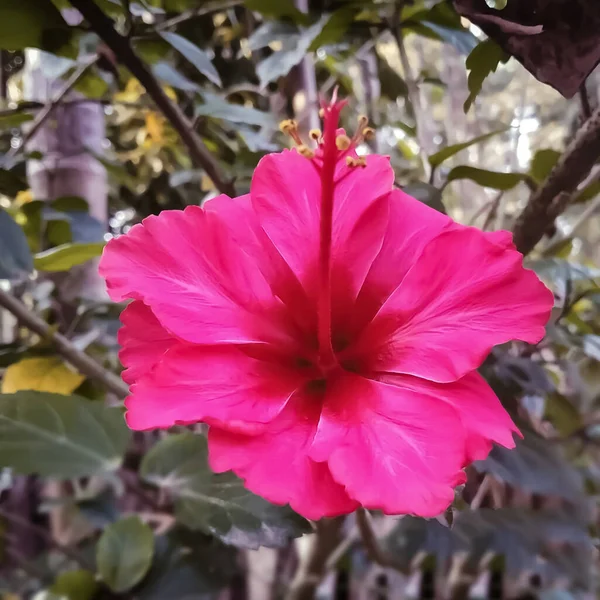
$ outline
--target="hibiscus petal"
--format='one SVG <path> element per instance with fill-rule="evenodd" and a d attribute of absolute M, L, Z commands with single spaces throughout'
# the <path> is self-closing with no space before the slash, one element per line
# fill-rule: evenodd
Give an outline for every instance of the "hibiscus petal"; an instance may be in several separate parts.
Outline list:
<path fill-rule="evenodd" d="M 298 392 L 262 435 L 251 436 L 225 431 L 219 428 L 211 427 L 208 438 L 211 469 L 217 472 L 232 470 L 244 480 L 247 488 L 275 504 L 289 504 L 297 512 L 307 518 L 315 520 L 350 513 L 358 507 L 358 503 L 348 497 L 343 486 L 334 481 L 326 463 L 316 463 L 306 456 L 315 432 L 319 414 L 319 407 L 315 400 L 304 392 Z"/>
<path fill-rule="evenodd" d="M 362 360 L 370 370 L 409 374 L 440 382 L 453 382 L 479 366 L 494 346 L 515 339 L 535 344 L 543 338 L 546 324 L 554 302 L 553 295 L 540 281 L 534 272 L 522 268 L 522 255 L 504 243 L 492 240 L 475 228 L 453 227 L 431 240 L 398 288 L 392 293 L 375 318 L 367 327 L 353 351 L 355 360 Z"/>
<path fill-rule="evenodd" d="M 455 382 L 440 384 L 407 375 L 381 374 L 381 380 L 400 389 L 430 396 L 448 404 L 455 409 L 466 432 L 466 463 L 485 459 L 490 452 L 493 442 L 511 449 L 515 447 L 514 434 L 521 435 L 519 431 L 493 391 L 482 376 L 474 370 Z"/>
<path fill-rule="evenodd" d="M 408 195 L 398 188 L 389 193 L 389 219 L 382 246 L 367 275 L 357 300 L 356 309 L 357 319 L 355 325 L 357 330 L 370 321 L 390 295 L 400 284 L 427 244 L 443 230 L 453 224 L 450 218 Z"/>
<path fill-rule="evenodd" d="M 348 494 L 367 508 L 381 510 L 387 514 L 413 514 L 430 517 L 442 513 L 453 500 L 455 486 L 465 481 L 463 467 L 465 456 L 465 432 L 454 408 L 426 394 L 410 391 L 347 373 L 329 383 L 319 424 L 309 455 L 316 461 L 327 461 L 335 480 L 344 485 Z"/>
<path fill-rule="evenodd" d="M 290 267 L 279 253 L 260 225 L 257 215 L 252 205 L 250 194 L 234 198 L 222 195 L 207 202 L 204 207 L 207 212 L 215 212 L 226 223 L 233 243 L 238 246 L 243 248 L 254 261 L 263 274 L 270 286 L 274 295 L 281 299 L 289 308 L 292 315 L 305 331 L 312 330 L 316 327 L 316 311 L 310 310 L 311 306 L 304 289 Z"/>
<path fill-rule="evenodd" d="M 219 347 L 177 346 L 170 349 L 152 372 L 135 383 L 125 403 L 127 409 L 126 420 L 131 429 L 140 430 L 170 427 L 174 425 L 201 422 L 215 423 L 222 427 L 253 432 L 259 430 L 277 416 L 293 393 L 305 380 L 297 371 L 283 365 L 256 359 L 236 347 Z"/>
<path fill-rule="evenodd" d="M 162 325 L 184 340 L 202 344 L 256 342 L 281 336 L 284 329 L 273 294 L 256 265 L 240 246 L 233 243 L 225 226 L 217 215 L 193 206 L 181 211 L 164 211 L 158 216 L 148 217 L 140 224 L 134 226 L 128 234 L 110 241 L 104 251 L 99 268 L 101 274 L 106 280 L 109 294 L 115 302 L 130 298 L 141 300 L 150 307 Z"/>
<path fill-rule="evenodd" d="M 318 260 L 320 224 L 321 184 L 318 164 L 293 150 L 266 156 L 260 162 L 255 171 L 251 188 L 252 202 L 264 230 L 304 287 L 308 292 L 314 288 L 314 271 Z M 382 205 L 372 213 L 370 227 L 358 224 L 364 214 L 378 198 L 387 194 L 392 188 L 394 177 L 388 158 L 379 156 L 368 156 L 365 168 L 343 166 L 336 174 L 337 180 L 335 188 L 332 241 L 332 269 L 340 268 L 348 272 L 356 293 L 362 283 L 370 265 L 380 248 L 387 220 L 387 206 Z M 360 252 L 356 252 L 351 265 L 348 259 L 353 237 L 357 235 L 357 227 L 362 239 Z"/>
<path fill-rule="evenodd" d="M 122 311 L 120 319 L 123 324 L 118 333 L 118 341 L 122 348 L 119 353 L 120 362 L 126 367 L 122 374 L 124 381 L 131 384 L 144 375 L 152 370 L 156 364 L 160 362 L 164 355 L 174 344 L 181 343 L 161 326 L 149 307 L 142 302 L 137 300 L 132 302 Z"/>

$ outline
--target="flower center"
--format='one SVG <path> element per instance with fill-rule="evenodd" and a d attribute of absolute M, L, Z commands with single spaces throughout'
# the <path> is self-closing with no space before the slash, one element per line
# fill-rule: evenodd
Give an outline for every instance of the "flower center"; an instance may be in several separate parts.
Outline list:
<path fill-rule="evenodd" d="M 366 127 L 368 119 L 362 116 L 358 120 L 359 127 L 352 138 L 338 131 L 339 118 L 346 101 L 337 101 L 337 89 L 330 103 L 323 103 L 320 114 L 323 118 L 324 128 L 323 133 L 316 129 L 310 131 L 310 138 L 318 143 L 318 148 L 316 152 L 303 143 L 298 131 L 296 122 L 291 120 L 284 121 L 280 125 L 281 130 L 292 137 L 296 144 L 298 152 L 312 162 L 319 173 L 321 186 L 319 236 L 317 303 L 317 322 L 318 358 L 316 367 L 324 377 L 340 367 L 332 339 L 332 241 L 336 179 L 336 171 L 340 162 L 344 160 L 350 168 L 366 166 L 366 161 L 352 152 L 361 139 L 372 137 L 373 129 Z"/>

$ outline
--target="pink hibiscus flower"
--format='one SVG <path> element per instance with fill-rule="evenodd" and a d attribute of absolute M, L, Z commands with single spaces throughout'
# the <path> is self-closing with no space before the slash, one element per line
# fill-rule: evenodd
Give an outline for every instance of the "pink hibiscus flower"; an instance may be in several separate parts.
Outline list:
<path fill-rule="evenodd" d="M 318 146 L 314 151 L 302 144 L 292 121 L 283 126 L 300 147 L 263 157 L 254 173 L 250 194 L 233 199 L 222 195 L 205 204 L 149 217 L 106 246 L 100 268 L 113 301 L 133 300 L 123 312 L 119 337 L 125 380 L 133 385 L 126 401 L 128 426 L 138 431 L 201 422 L 210 424 L 208 438 L 211 466 L 216 471 L 234 470 L 252 491 L 277 504 L 287 504 L 310 520 L 347 513 L 361 506 L 391 514 L 438 515 L 454 500 L 454 488 L 465 481 L 464 466 L 489 454 L 493 442 L 512 448 L 517 429 L 490 388 L 476 371 L 493 346 L 515 339 L 536 344 L 542 337 L 554 298 L 532 272 L 525 269 L 508 232 L 485 233 L 456 223 L 393 187 L 395 176 L 386 156 L 357 157 L 355 147 L 369 131 L 363 118 L 352 140 L 337 128 L 342 102 L 333 102 L 324 108 L 324 133 L 310 132 Z"/>

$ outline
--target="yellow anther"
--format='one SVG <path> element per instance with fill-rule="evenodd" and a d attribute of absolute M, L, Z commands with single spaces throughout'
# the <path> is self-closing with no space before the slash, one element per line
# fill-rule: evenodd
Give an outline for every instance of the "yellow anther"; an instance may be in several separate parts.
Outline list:
<path fill-rule="evenodd" d="M 372 127 L 367 127 L 363 129 L 362 134 L 364 139 L 368 141 L 374 139 L 375 135 L 375 131 Z"/>
<path fill-rule="evenodd" d="M 341 134 L 343 135 L 338 135 L 336 138 L 336 147 L 341 151 L 347 150 L 350 146 L 351 142 L 350 138 L 346 135 Z"/>
<path fill-rule="evenodd" d="M 280 131 L 286 134 L 291 134 L 297 131 L 297 122 L 292 119 L 287 119 L 280 122 L 279 127 Z"/>
<path fill-rule="evenodd" d="M 314 156 L 314 151 L 306 146 L 302 144 L 297 147 L 297 149 L 298 153 L 307 158 L 313 158 Z"/>
<path fill-rule="evenodd" d="M 322 134 L 322 133 L 320 129 L 311 129 L 309 132 L 309 137 L 314 140 L 317 141 L 321 138 Z"/>

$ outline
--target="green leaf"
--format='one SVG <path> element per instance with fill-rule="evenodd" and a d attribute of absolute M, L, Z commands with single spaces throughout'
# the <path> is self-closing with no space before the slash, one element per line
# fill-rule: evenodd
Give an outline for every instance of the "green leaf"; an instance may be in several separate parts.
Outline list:
<path fill-rule="evenodd" d="M 478 38 L 473 35 L 469 30 L 463 28 L 459 29 L 424 20 L 420 24 L 434 33 L 433 37 L 451 45 L 461 54 L 467 55 L 474 50 L 478 43 Z"/>
<path fill-rule="evenodd" d="M 17 280 L 26 277 L 33 269 L 33 260 L 24 231 L 5 210 L 0 209 L 0 279 Z"/>
<path fill-rule="evenodd" d="M 154 537 L 151 528 L 140 520 L 139 516 L 130 516 L 108 526 L 103 532 L 98 542 L 96 557 L 98 571 L 102 579 L 114 592 L 119 593 L 125 592 L 141 581 L 149 570 L 151 565 L 154 552 Z"/>
<path fill-rule="evenodd" d="M 230 103 L 224 98 L 216 94 L 203 92 L 204 103 L 195 107 L 195 116 L 205 116 L 217 119 L 222 119 L 234 123 L 250 125 L 255 125 L 263 127 L 275 127 L 277 123 L 273 113 L 264 112 L 251 107 Z"/>
<path fill-rule="evenodd" d="M 247 548 L 255 548 L 259 546 L 279 547 L 285 545 L 292 538 L 297 537 L 310 530 L 308 523 L 287 507 L 275 506 L 245 489 L 241 480 L 231 473 L 213 474 L 208 466 L 206 441 L 202 436 L 185 433 L 169 436 L 160 441 L 143 459 L 140 473 L 144 479 L 158 486 L 169 490 L 176 499 L 175 509 L 177 519 L 188 527 L 201 530 L 216 536 L 225 543 Z"/>
<path fill-rule="evenodd" d="M 496 70 L 500 63 L 506 63 L 510 57 L 503 49 L 490 38 L 478 44 L 471 52 L 466 60 L 466 66 L 469 71 L 468 78 L 468 86 L 470 94 L 464 104 L 464 113 L 468 112 L 473 102 L 482 89 L 483 83 L 486 77 Z"/>
<path fill-rule="evenodd" d="M 10 114 L 0 115 L 0 129 L 16 127 L 26 122 L 33 120 L 33 115 L 28 113 L 19 111 L 15 111 L 14 113 Z"/>
<path fill-rule="evenodd" d="M 583 424 L 579 412 L 573 404 L 563 395 L 556 392 L 548 395 L 546 399 L 546 410 L 545 417 L 550 420 L 559 433 L 564 436 L 568 436 L 576 430 Z"/>
<path fill-rule="evenodd" d="M 313 41 L 309 49 L 311 51 L 316 51 L 319 47 L 336 44 L 342 40 L 350 27 L 358 11 L 356 6 L 354 7 L 344 7 L 337 10 L 330 15 L 323 27 L 321 31 Z"/>
<path fill-rule="evenodd" d="M 600 335 L 588 334 L 583 336 L 583 349 L 586 354 L 590 357 L 600 362 Z"/>
<path fill-rule="evenodd" d="M 95 579 L 94 574 L 85 570 L 75 570 L 61 573 L 57 576 L 55 581 L 49 589 L 50 592 L 60 597 L 70 600 L 91 600 L 95 596 L 99 586 Z"/>
<path fill-rule="evenodd" d="M 313 42 L 322 31 L 329 18 L 329 15 L 324 15 L 314 24 L 303 30 L 298 34 L 286 38 L 283 48 L 275 52 L 260 63 L 256 70 L 262 87 L 265 87 L 268 83 L 288 74 L 293 67 L 300 63 L 309 50 Z"/>
<path fill-rule="evenodd" d="M 404 192 L 441 213 L 447 214 L 442 201 L 442 195 L 441 190 L 425 182 L 417 182 L 406 185 L 402 188 Z"/>
<path fill-rule="evenodd" d="M 0 395 L 0 467 L 9 467 L 21 474 L 36 474 L 49 477 L 66 478 L 89 476 L 99 473 L 114 471 L 120 467 L 125 450 L 130 438 L 130 433 L 125 424 L 121 409 L 108 406 L 79 397 L 29 391 L 22 391 L 17 393 Z"/>
<path fill-rule="evenodd" d="M 291 18 L 295 23 L 305 24 L 309 21 L 306 14 L 302 13 L 294 4 L 293 0 L 246 0 L 244 3 L 247 9 L 261 13 L 265 17 L 276 19 Z"/>
<path fill-rule="evenodd" d="M 0 48 L 13 51 L 22 50 L 28 47 L 42 48 L 51 52 L 59 49 L 69 41 L 71 32 L 60 13 L 52 3 L 45 0 L 1 0 L 0 5 Z"/>
<path fill-rule="evenodd" d="M 197 92 L 201 89 L 198 84 L 190 80 L 180 73 L 169 64 L 161 61 L 152 66 L 152 70 L 155 76 L 163 82 L 177 89 L 190 92 Z"/>
<path fill-rule="evenodd" d="M 541 149 L 536 152 L 530 164 L 529 173 L 534 181 L 539 184 L 546 179 L 558 161 L 562 153 L 552 149 Z"/>
<path fill-rule="evenodd" d="M 198 71 L 213 83 L 220 87 L 222 83 L 218 72 L 214 66 L 208 54 L 203 50 L 199 48 L 187 39 L 173 32 L 161 32 L 160 36 L 164 39 L 174 48 L 186 58 L 191 64 L 195 66 Z"/>
<path fill-rule="evenodd" d="M 34 258 L 34 265 L 36 269 L 43 271 L 55 272 L 60 271 L 66 271 L 93 258 L 100 256 L 105 245 L 104 241 L 99 243 L 71 243 L 63 244 L 54 248 L 36 254 Z"/>
<path fill-rule="evenodd" d="M 474 181 L 483 187 L 487 187 L 499 190 L 508 190 L 513 188 L 520 183 L 528 180 L 528 176 L 521 173 L 508 173 L 492 171 L 464 165 L 452 169 L 448 175 L 447 182 L 463 179 L 468 179 Z"/>
<path fill-rule="evenodd" d="M 459 152 L 471 146 L 489 139 L 497 135 L 505 132 L 508 128 L 505 127 L 474 138 L 468 141 L 448 146 L 437 152 L 429 156 L 428 161 L 433 168 L 438 166 L 447 159 L 453 156 Z"/>

